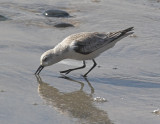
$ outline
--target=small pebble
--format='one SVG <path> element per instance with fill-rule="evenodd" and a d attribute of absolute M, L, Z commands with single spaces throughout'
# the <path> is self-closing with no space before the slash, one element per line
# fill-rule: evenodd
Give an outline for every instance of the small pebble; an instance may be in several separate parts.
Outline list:
<path fill-rule="evenodd" d="M 9 19 L 1 15 L 0 16 L 0 21 L 5 21 Z"/>
<path fill-rule="evenodd" d="M 0 92 L 6 92 L 4 90 L 0 90 Z"/>
<path fill-rule="evenodd" d="M 33 103 L 33 105 L 39 105 L 37 103 Z"/>
<path fill-rule="evenodd" d="M 100 2 L 102 0 L 92 0 L 92 2 Z"/>
<path fill-rule="evenodd" d="M 131 35 L 130 36 L 130 37 L 137 38 L 137 35 L 133 34 Z"/>
<path fill-rule="evenodd" d="M 46 10 L 43 14 L 44 16 L 49 17 L 69 17 L 70 16 L 69 13 L 65 12 L 67 11 L 59 10 Z"/>
<path fill-rule="evenodd" d="M 113 69 L 115 70 L 119 68 L 115 67 Z"/>
<path fill-rule="evenodd" d="M 75 26 L 69 23 L 65 23 L 61 22 L 63 23 L 58 23 L 54 25 L 54 27 L 59 28 L 74 27 Z"/>
<path fill-rule="evenodd" d="M 100 64 L 99 66 L 96 67 L 101 68 Z"/>
<path fill-rule="evenodd" d="M 158 110 L 153 110 L 155 111 L 151 112 L 157 115 L 160 115 L 160 109 L 156 109 Z"/>
<path fill-rule="evenodd" d="M 101 97 L 95 97 L 93 100 L 97 102 L 107 102 L 107 100 L 105 98 Z"/>

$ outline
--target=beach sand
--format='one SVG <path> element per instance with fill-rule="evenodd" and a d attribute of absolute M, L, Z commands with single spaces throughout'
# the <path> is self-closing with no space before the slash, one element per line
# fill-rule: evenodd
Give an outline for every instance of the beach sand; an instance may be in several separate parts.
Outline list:
<path fill-rule="evenodd" d="M 39 0 L 15 0 L 14 2 L 9 0 L 0 0 L 0 14 L 8 19 L 4 21 L 0 21 L 0 57 L 1 55 L 0 68 L 0 124 L 83 124 L 88 124 L 92 123 L 99 124 L 138 124 L 160 124 L 160 117 L 158 113 L 153 111 L 160 108 L 160 58 L 160 29 L 159 3 L 155 1 L 144 0 L 143 2 L 124 0 L 119 1 L 103 0 L 94 1 L 92 0 L 78 1 L 68 0 L 70 1 L 46 0 L 47 1 Z M 86 69 L 74 71 L 65 76 L 60 74 L 59 71 L 76 67 L 83 63 L 75 60 L 64 60 L 52 66 L 44 68 L 39 77 L 35 77 L 34 74 L 38 67 L 41 54 L 48 49 L 52 48 L 70 34 L 89 31 L 104 32 L 116 31 L 127 28 L 133 26 L 135 26 L 134 35 L 123 39 L 112 48 L 99 56 L 96 60 L 98 66 L 90 73 L 86 79 L 81 76 L 91 67 L 92 62 L 88 61 Z M 64 18 L 43 17 L 43 12 L 49 9 L 60 9 L 68 12 L 72 17 Z M 72 23 L 75 27 L 59 28 L 53 27 L 58 22 Z"/>

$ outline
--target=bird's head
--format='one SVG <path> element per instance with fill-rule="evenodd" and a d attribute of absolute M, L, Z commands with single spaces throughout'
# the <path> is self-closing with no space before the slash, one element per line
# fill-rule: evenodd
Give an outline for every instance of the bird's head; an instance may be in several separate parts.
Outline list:
<path fill-rule="evenodd" d="M 35 74 L 39 74 L 44 67 L 49 66 L 53 64 L 57 63 L 57 56 L 54 52 L 52 48 L 51 50 L 49 50 L 45 52 L 41 55 L 40 61 L 40 65 L 36 72 L 35 73 Z"/>
<path fill-rule="evenodd" d="M 54 64 L 54 52 L 53 54 L 52 50 L 49 50 L 45 52 L 41 55 L 40 60 L 40 65 L 46 67 L 44 66 L 49 66 L 53 64 Z"/>

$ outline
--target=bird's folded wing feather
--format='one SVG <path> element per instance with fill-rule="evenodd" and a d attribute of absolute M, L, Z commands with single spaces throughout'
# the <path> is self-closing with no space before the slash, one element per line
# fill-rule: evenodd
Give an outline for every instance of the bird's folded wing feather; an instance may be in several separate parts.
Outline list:
<path fill-rule="evenodd" d="M 104 46 L 110 43 L 120 37 L 121 33 L 122 32 L 114 32 L 106 34 L 102 33 L 94 33 L 89 35 L 85 37 L 79 37 L 74 43 L 74 50 L 79 53 L 83 54 L 87 54 L 91 53 L 96 50 L 103 47 Z"/>

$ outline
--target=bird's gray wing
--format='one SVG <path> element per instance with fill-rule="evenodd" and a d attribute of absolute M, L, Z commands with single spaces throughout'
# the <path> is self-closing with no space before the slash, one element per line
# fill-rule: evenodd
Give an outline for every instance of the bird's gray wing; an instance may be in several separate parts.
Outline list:
<path fill-rule="evenodd" d="M 101 46 L 104 44 L 104 40 L 106 36 L 106 35 L 103 34 L 99 35 L 95 33 L 88 35 L 84 37 L 81 37 L 75 40 L 74 45 L 74 50 L 79 53 L 83 54 L 87 54 L 91 53 L 96 50 Z"/>
<path fill-rule="evenodd" d="M 126 33 L 133 30 L 133 27 L 131 27 L 124 30 L 115 32 L 107 33 L 109 34 L 101 33 L 92 33 L 87 35 L 83 37 L 78 38 L 75 43 L 74 46 L 74 50 L 79 53 L 84 54 L 89 54 L 96 50 L 101 48 L 108 44 L 109 44 L 117 40 L 117 39 L 122 37 L 126 35 L 127 37 Z"/>
<path fill-rule="evenodd" d="M 97 49 L 101 48 L 106 45 L 117 39 L 120 34 L 119 32 L 113 33 L 114 32 L 106 34 L 94 33 L 93 35 L 83 38 L 81 38 L 77 40 L 76 41 L 74 45 L 75 46 L 74 49 L 76 52 L 83 54 L 88 54 L 92 53 L 92 52 L 97 50 Z"/>

